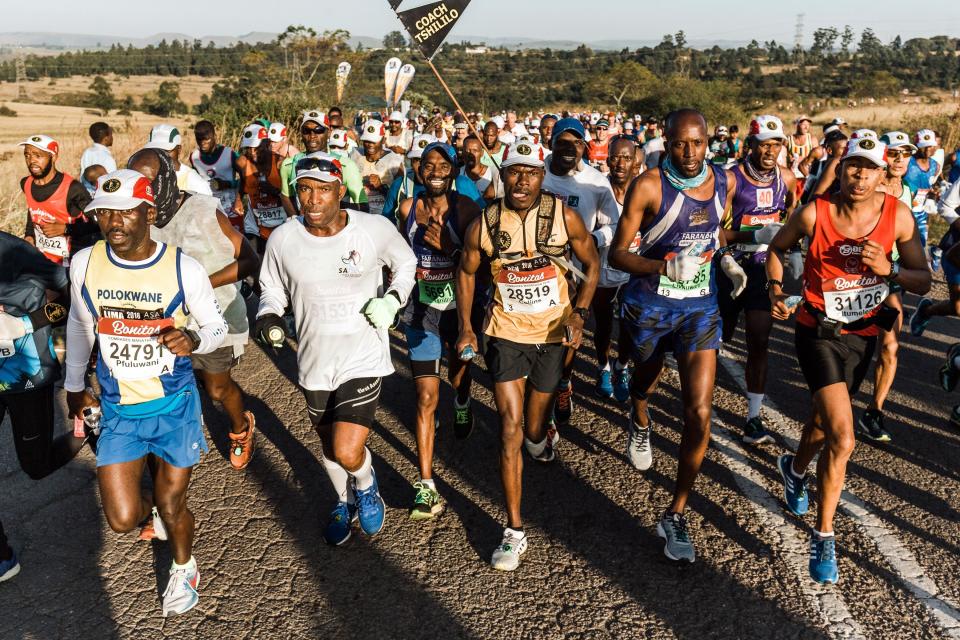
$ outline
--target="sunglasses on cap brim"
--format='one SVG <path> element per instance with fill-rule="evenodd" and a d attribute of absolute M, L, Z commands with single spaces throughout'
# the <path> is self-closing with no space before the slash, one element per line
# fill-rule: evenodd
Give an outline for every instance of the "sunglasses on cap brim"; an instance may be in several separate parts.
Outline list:
<path fill-rule="evenodd" d="M 307 157 L 298 161 L 296 165 L 296 172 L 318 171 L 328 173 L 342 179 L 342 171 L 340 167 L 330 160 L 318 158 L 311 158 Z"/>

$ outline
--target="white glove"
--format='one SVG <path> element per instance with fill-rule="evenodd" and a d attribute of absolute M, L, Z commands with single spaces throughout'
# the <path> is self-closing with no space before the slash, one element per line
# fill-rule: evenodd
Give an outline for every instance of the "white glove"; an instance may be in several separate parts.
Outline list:
<path fill-rule="evenodd" d="M 23 337 L 27 334 L 27 327 L 23 318 L 10 315 L 4 312 L 0 311 L 0 341 L 13 341 Z"/>
<path fill-rule="evenodd" d="M 680 282 L 693 280 L 699 271 L 702 262 L 700 254 L 702 249 L 698 243 L 694 243 L 679 252 L 671 259 L 666 262 L 665 273 L 668 279 L 674 282 Z"/>
<path fill-rule="evenodd" d="M 772 223 L 754 231 L 754 241 L 756 244 L 767 245 L 770 243 L 784 225 L 780 223 Z"/>
<path fill-rule="evenodd" d="M 744 291 L 747 285 L 747 275 L 741 267 L 731 255 L 724 255 L 719 262 L 722 270 L 733 284 L 733 289 L 730 296 L 735 299 Z"/>

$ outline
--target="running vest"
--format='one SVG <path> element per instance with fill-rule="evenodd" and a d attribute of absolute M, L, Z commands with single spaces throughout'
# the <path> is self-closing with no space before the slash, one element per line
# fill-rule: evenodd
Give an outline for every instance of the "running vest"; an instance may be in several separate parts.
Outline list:
<path fill-rule="evenodd" d="M 789 142 L 788 146 L 790 157 L 791 167 L 794 171 L 794 175 L 798 178 L 803 178 L 803 174 L 799 171 L 799 162 L 808 156 L 813 147 L 811 134 L 809 132 L 804 135 L 804 143 L 797 143 L 794 135 L 789 136 Z"/>
<path fill-rule="evenodd" d="M 258 169 L 252 161 L 245 164 L 241 178 L 244 185 L 244 191 L 249 199 L 250 209 L 257 226 L 260 237 L 267 239 L 273 229 L 282 224 L 288 219 L 281 202 L 279 192 L 281 184 L 277 154 L 272 154 L 269 175 L 261 175 Z M 269 184 L 277 190 L 277 195 L 271 195 L 262 188 Z"/>
<path fill-rule="evenodd" d="M 82 287 L 83 300 L 95 319 L 100 352 L 97 364 L 97 374 L 104 400 L 114 405 L 138 405 L 155 401 L 159 404 L 195 383 L 190 358 L 177 356 L 158 343 L 155 337 L 161 332 L 186 326 L 187 320 L 180 271 L 180 249 L 161 244 L 158 253 L 150 263 L 131 267 L 119 264 L 105 241 L 100 240 L 92 247 Z"/>
<path fill-rule="evenodd" d="M 660 172 L 661 190 L 661 205 L 651 224 L 640 231 L 630 247 L 631 251 L 651 259 L 668 260 L 691 245 L 699 245 L 702 263 L 698 274 L 690 281 L 676 282 L 660 274 L 632 275 L 626 286 L 624 301 L 637 306 L 650 305 L 680 309 L 695 309 L 716 306 L 716 290 L 712 268 L 712 257 L 719 243 L 720 226 L 728 191 L 725 170 L 721 167 L 708 164 L 715 181 L 713 198 L 706 200 L 695 200 L 671 185 L 663 171 Z"/>
<path fill-rule="evenodd" d="M 908 186 L 913 196 L 911 206 L 911 208 L 915 215 L 922 215 L 924 212 L 924 203 L 933 184 L 935 184 L 940 171 L 939 166 L 934 159 L 929 159 L 929 168 L 926 170 L 921 169 L 915 158 L 910 158 L 907 171 L 903 178 L 904 183 Z"/>
<path fill-rule="evenodd" d="M 724 227 L 735 231 L 755 231 L 767 225 L 782 222 L 786 207 L 786 187 L 779 167 L 775 167 L 775 178 L 769 185 L 759 186 L 752 183 L 744 174 L 742 166 L 738 166 L 733 170 L 737 187 L 732 203 L 730 215 L 725 221 Z M 753 264 L 762 264 L 766 261 L 767 245 L 748 243 L 740 243 L 734 246 L 738 257 L 747 256 Z"/>
<path fill-rule="evenodd" d="M 221 146 L 219 154 L 213 163 L 208 163 L 203 160 L 203 156 L 198 149 L 194 150 L 190 157 L 193 166 L 201 175 L 205 175 L 209 179 L 215 179 L 229 183 L 234 184 L 235 180 L 233 150 L 228 146 Z M 221 208 L 228 216 L 235 227 L 242 229 L 242 217 L 233 212 L 237 191 L 236 187 L 219 190 L 213 190 L 213 194 L 220 202 Z"/>
<path fill-rule="evenodd" d="M 34 225 L 34 237 L 36 246 L 48 259 L 57 264 L 64 264 L 70 255 L 71 245 L 69 236 L 46 237 L 37 223 L 59 222 L 72 225 L 78 218 L 70 215 L 67 203 L 67 199 L 70 186 L 74 181 L 72 177 L 64 173 L 60 185 L 50 197 L 42 201 L 36 200 L 32 194 L 33 176 L 28 176 L 23 187 L 29 214 Z"/>
<path fill-rule="evenodd" d="M 563 324 L 571 311 L 564 256 L 570 246 L 560 200 L 552 194 L 542 192 L 536 212 L 532 208 L 524 217 L 505 206 L 500 198 L 485 208 L 480 229 L 480 249 L 489 258 L 493 292 L 484 324 L 484 334 L 524 344 L 560 343 L 564 338 Z"/>
<path fill-rule="evenodd" d="M 887 280 L 875 274 L 861 262 L 862 245 L 869 238 L 884 247 L 886 255 L 890 260 L 895 244 L 895 223 L 898 200 L 886 193 L 878 224 L 867 236 L 853 239 L 843 236 L 835 229 L 830 211 L 830 199 L 826 195 L 816 199 L 816 219 L 814 235 L 810 242 L 803 273 L 803 296 L 806 303 L 825 314 L 828 318 L 844 323 L 850 323 L 874 316 L 889 292 Z M 797 323 L 814 328 L 817 320 L 802 304 L 797 313 Z M 853 332 L 865 336 L 878 335 L 879 327 L 873 325 Z"/>

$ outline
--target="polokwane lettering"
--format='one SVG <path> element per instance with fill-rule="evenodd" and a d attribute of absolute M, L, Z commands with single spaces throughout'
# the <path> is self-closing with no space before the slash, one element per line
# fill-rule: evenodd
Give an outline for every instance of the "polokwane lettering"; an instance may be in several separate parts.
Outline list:
<path fill-rule="evenodd" d="M 113 301 L 143 303 L 162 304 L 162 294 L 155 292 L 132 291 L 119 289 L 97 289 L 97 295 L 100 299 Z"/>
<path fill-rule="evenodd" d="M 413 35 L 419 45 L 438 32 L 444 27 L 456 21 L 459 16 L 459 11 L 456 9 L 448 9 L 445 3 L 439 5 L 420 19 L 416 21 L 415 27 L 421 31 Z"/>

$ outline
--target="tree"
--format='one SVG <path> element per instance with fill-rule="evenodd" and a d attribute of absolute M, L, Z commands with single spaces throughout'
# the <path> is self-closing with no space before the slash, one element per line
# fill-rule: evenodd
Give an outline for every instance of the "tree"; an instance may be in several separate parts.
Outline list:
<path fill-rule="evenodd" d="M 116 101 L 110 85 L 108 81 L 103 77 L 98 74 L 87 88 L 93 93 L 92 104 L 101 111 L 104 116 L 108 115 L 110 109 L 114 108 Z"/>
<path fill-rule="evenodd" d="M 385 35 L 382 41 L 384 48 L 397 50 L 398 49 L 404 49 L 408 46 L 406 38 L 402 32 L 397 30 L 394 30 Z"/>
<path fill-rule="evenodd" d="M 623 103 L 640 99 L 657 80 L 653 73 L 642 65 L 634 61 L 627 61 L 615 65 L 605 72 L 599 75 L 589 84 L 588 91 L 593 95 L 606 100 L 612 100 L 616 105 L 617 111 L 620 111 Z"/>
<path fill-rule="evenodd" d="M 844 30 L 841 36 L 841 50 L 845 58 L 848 57 L 850 46 L 854 40 L 855 34 L 851 26 L 846 24 Z"/>
<path fill-rule="evenodd" d="M 144 96 L 142 103 L 143 110 L 150 114 L 162 117 L 167 117 L 174 113 L 187 113 L 187 106 L 180 100 L 179 93 L 179 83 L 171 81 L 165 81 L 160 83 L 157 91 Z"/>

